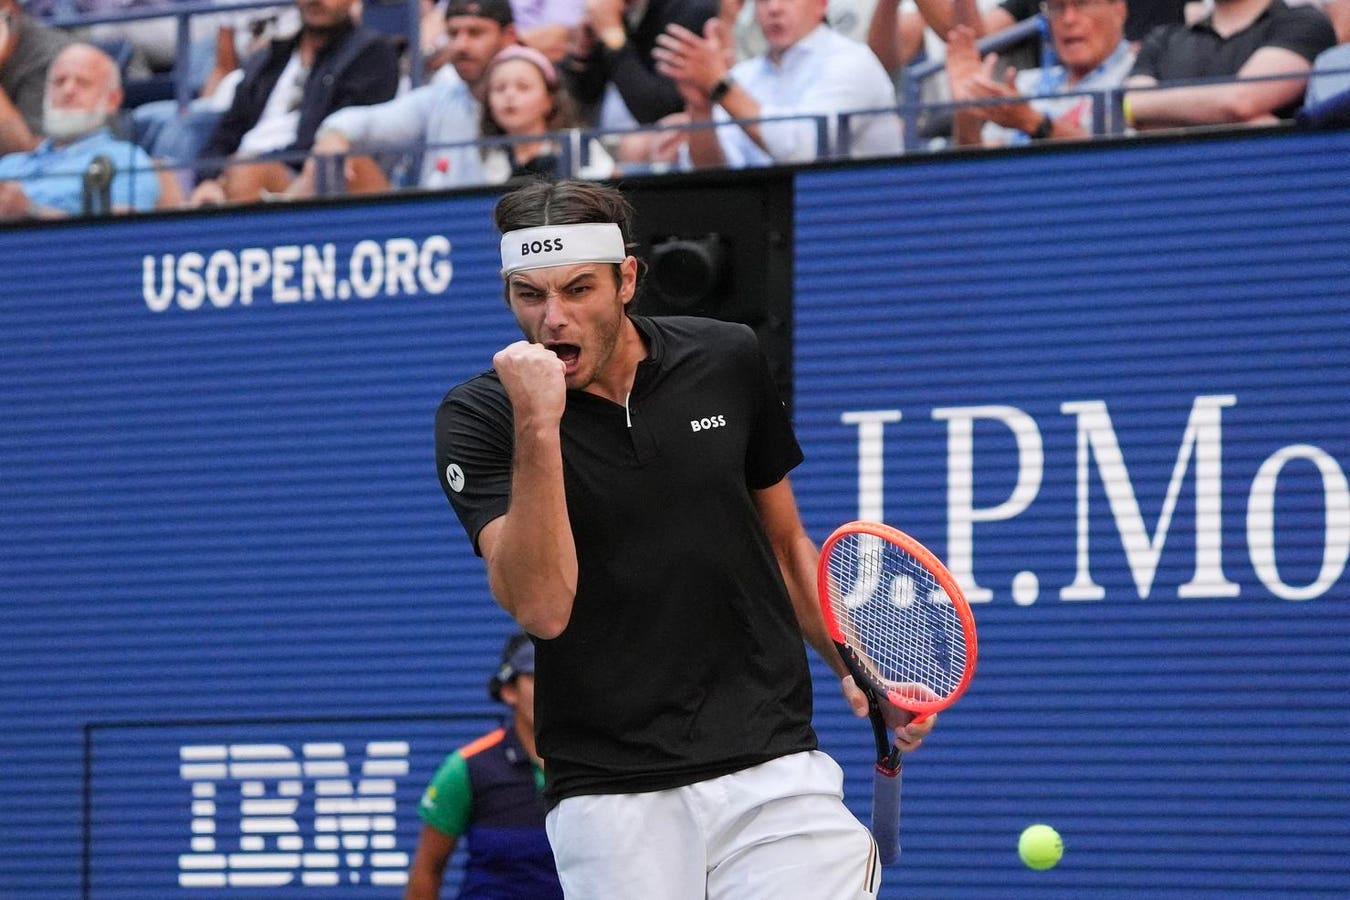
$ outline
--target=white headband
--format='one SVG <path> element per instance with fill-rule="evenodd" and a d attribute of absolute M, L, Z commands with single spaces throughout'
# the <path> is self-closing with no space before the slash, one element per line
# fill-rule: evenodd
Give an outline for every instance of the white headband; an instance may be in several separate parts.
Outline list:
<path fill-rule="evenodd" d="M 501 239 L 502 276 L 506 277 L 515 272 L 533 269 L 583 263 L 622 263 L 627 256 L 621 229 L 616 223 L 585 223 L 579 224 L 548 225 L 515 230 L 504 233 Z"/>

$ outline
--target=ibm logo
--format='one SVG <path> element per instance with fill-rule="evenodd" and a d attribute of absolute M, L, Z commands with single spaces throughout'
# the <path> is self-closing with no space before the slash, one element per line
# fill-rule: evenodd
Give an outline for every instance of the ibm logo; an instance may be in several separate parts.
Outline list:
<path fill-rule="evenodd" d="M 189 745 L 180 747 L 180 775 L 191 784 L 191 851 L 179 856 L 179 885 L 186 888 L 273 887 L 298 883 L 308 886 L 334 886 L 367 880 L 374 885 L 405 885 L 409 856 L 396 847 L 396 780 L 409 774 L 407 742 L 369 742 L 355 778 L 343 743 L 304 743 L 298 756 L 284 744 Z M 221 835 L 217 832 L 218 816 L 237 801 L 238 834 Z M 305 796 L 306 785 L 312 787 L 312 806 Z"/>

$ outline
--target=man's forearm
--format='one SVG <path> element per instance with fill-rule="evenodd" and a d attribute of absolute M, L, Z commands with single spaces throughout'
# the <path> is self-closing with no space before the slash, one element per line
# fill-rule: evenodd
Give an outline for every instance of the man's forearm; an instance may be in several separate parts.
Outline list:
<path fill-rule="evenodd" d="M 721 101 L 721 105 L 726 113 L 732 118 L 741 121 L 757 119 L 762 115 L 762 108 L 752 95 L 738 84 L 733 83 Z M 760 123 L 748 123 L 740 126 L 750 139 L 767 153 L 773 154 L 766 144 Z"/>
<path fill-rule="evenodd" d="M 899 0 L 878 0 L 869 25 L 867 44 L 888 72 L 893 72 L 899 68 L 903 62 L 900 35 Z"/>
<path fill-rule="evenodd" d="M 725 164 L 725 158 L 718 140 L 716 127 L 710 127 L 713 120 L 710 108 L 695 109 L 691 107 L 689 111 L 691 125 L 700 127 L 691 127 L 688 133 L 688 144 L 690 159 L 697 167 L 719 167 Z"/>
<path fill-rule="evenodd" d="M 508 513 L 486 526 L 480 541 L 487 564 L 489 582 L 496 600 L 526 631 L 548 640 L 562 633 L 570 619 L 578 581 L 576 550 L 566 505 L 561 456 L 561 440 L 556 427 L 536 429 L 517 422 L 511 501 Z"/>
<path fill-rule="evenodd" d="M 1192 125 L 1230 124 L 1243 122 L 1264 112 L 1254 108 L 1249 97 L 1244 95 L 1247 86 L 1239 84 L 1225 84 L 1210 86 L 1195 86 L 1132 92 L 1127 95 L 1130 124 L 1141 129 L 1174 127 Z"/>
<path fill-rule="evenodd" d="M 802 533 L 792 545 L 778 551 L 780 565 L 794 607 L 794 611 L 804 638 L 841 679 L 849 673 L 840 657 L 828 632 L 820 607 L 816 584 L 817 548 L 806 534 Z"/>

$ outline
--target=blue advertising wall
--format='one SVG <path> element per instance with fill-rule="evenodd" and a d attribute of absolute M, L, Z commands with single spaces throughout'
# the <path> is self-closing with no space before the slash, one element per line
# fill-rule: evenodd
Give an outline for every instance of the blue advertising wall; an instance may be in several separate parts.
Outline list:
<path fill-rule="evenodd" d="M 981 665 L 969 692 L 907 765 L 902 863 L 887 873 L 882 897 L 1282 896 L 1350 891 L 1350 678 L 1350 617 L 1345 570 L 1350 548 L 1350 180 L 1343 175 L 1350 134 L 1264 133 L 1199 141 L 1109 145 L 806 170 L 796 175 L 794 413 L 808 459 L 793 480 L 813 537 L 855 516 L 882 518 L 914 533 L 949 560 L 975 601 Z M 508 626 L 434 480 L 430 418 L 441 395 L 516 336 L 501 301 L 486 193 L 21 229 L 0 233 L 0 627 L 0 897 L 395 897 L 417 834 L 415 800 L 441 757 L 494 723 L 484 684 Z M 818 665 L 817 718 L 823 744 L 845 766 L 849 804 L 867 815 L 871 739 Z M 1059 828 L 1068 850 L 1057 869 L 1032 873 L 1016 859 L 1016 834 L 1036 820 Z"/>

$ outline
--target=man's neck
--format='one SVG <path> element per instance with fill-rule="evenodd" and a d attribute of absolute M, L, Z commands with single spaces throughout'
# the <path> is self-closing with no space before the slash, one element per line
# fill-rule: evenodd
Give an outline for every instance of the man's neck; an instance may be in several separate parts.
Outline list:
<path fill-rule="evenodd" d="M 84 140 L 102 130 L 105 126 L 100 126 L 91 131 L 78 135 L 60 138 L 50 137 L 51 145 L 54 149 L 61 149 L 67 147 Z"/>
<path fill-rule="evenodd" d="M 617 345 L 606 370 L 583 390 L 624 406 L 635 380 L 638 364 L 648 355 L 645 339 L 629 317 L 625 315 Z"/>
<path fill-rule="evenodd" d="M 1215 0 L 1211 20 L 1214 30 L 1223 37 L 1227 37 L 1244 29 L 1257 19 L 1274 0 Z"/>
<path fill-rule="evenodd" d="M 799 38 L 790 45 L 780 50 L 770 48 L 766 54 L 770 61 L 776 64 L 781 64 L 786 54 L 806 40 L 815 32 L 816 28 L 826 23 L 821 22 Z"/>
<path fill-rule="evenodd" d="M 329 28 L 302 28 L 298 38 L 297 51 L 300 55 L 302 63 L 307 67 L 311 66 L 316 56 L 334 39 L 338 32 L 346 28 L 348 23 L 342 23 Z"/>
<path fill-rule="evenodd" d="M 1065 67 L 1067 85 L 1071 87 L 1077 85 L 1086 78 L 1103 66 L 1112 56 L 1120 45 L 1117 44 L 1108 55 L 1089 67 L 1085 68 L 1075 68 Z"/>
<path fill-rule="evenodd" d="M 535 763 L 541 762 L 536 749 L 533 722 L 527 720 L 518 713 L 513 716 L 513 729 L 522 747 Z"/>

